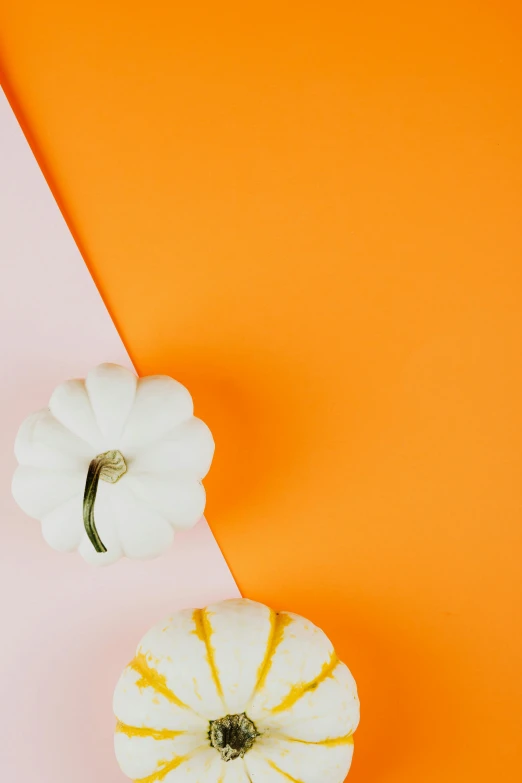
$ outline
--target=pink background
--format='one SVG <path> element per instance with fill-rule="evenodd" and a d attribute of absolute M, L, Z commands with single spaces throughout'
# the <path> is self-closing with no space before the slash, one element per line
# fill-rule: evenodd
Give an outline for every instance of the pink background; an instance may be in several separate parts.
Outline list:
<path fill-rule="evenodd" d="M 47 404 L 51 391 L 62 379 L 84 376 L 91 366 L 107 360 L 131 366 L 130 360 L 5 97 L 0 90 L 0 307 L 2 332 L 0 402 L 0 494 L 2 529 L 0 572 L 3 641 L 0 650 L 2 668 L 0 724 L 1 743 L 0 778 L 10 783 L 108 783 L 125 780 L 113 757 L 112 692 L 117 679 L 146 629 L 176 608 L 199 606 L 238 594 L 238 589 L 204 519 L 194 530 L 179 535 L 169 553 L 157 560 L 143 563 L 123 561 L 102 570 L 87 565 L 77 554 L 61 555 L 44 544 L 37 521 L 27 518 L 12 501 L 10 485 L 15 462 L 12 452 L 17 428 L 26 415 Z"/>

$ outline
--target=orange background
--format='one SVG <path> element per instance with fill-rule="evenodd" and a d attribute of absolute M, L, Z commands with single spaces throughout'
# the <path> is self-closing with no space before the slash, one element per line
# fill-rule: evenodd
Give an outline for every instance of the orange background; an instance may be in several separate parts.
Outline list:
<path fill-rule="evenodd" d="M 521 477 L 522 473 L 522 84 L 521 7 L 505 0 L 441 2 L 221 2 L 4 0 L 0 9 L 0 50 L 4 85 L 140 373 L 171 373 L 188 386 L 217 440 L 216 460 L 208 481 L 208 518 L 244 595 L 308 615 L 324 627 L 358 679 L 363 706 L 351 783 L 517 782 L 521 779 L 522 681 Z"/>

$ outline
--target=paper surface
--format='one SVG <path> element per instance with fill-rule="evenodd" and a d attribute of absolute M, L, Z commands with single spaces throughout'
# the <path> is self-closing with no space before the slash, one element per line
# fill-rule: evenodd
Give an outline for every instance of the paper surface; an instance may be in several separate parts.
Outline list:
<path fill-rule="evenodd" d="M 0 567 L 2 619 L 0 732 L 1 736 L 0 779 L 20 783 L 102 783 L 125 780 L 114 759 L 112 740 L 113 731 L 112 694 L 117 679 L 146 629 L 177 608 L 203 605 L 240 594 L 205 520 L 193 530 L 178 535 L 171 550 L 159 559 L 147 562 L 123 561 L 102 570 L 88 565 L 76 554 L 61 555 L 44 544 L 37 521 L 27 518 L 12 499 L 10 485 L 15 465 L 13 445 L 18 426 L 29 413 L 45 406 L 54 387 L 67 377 L 83 377 L 91 367 L 106 360 L 132 366 L 125 349 L 5 97 L 0 90 L 0 239 L 1 399 L 0 494 L 2 529 Z"/>

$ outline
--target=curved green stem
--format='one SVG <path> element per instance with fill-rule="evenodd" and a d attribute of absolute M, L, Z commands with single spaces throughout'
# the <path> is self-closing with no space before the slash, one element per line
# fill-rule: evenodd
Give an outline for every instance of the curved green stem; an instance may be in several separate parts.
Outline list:
<path fill-rule="evenodd" d="M 103 480 L 109 483 L 116 483 L 127 470 L 125 461 L 120 451 L 114 450 L 100 454 L 90 462 L 85 487 L 83 503 L 83 517 L 85 530 L 96 552 L 101 553 L 108 551 L 100 538 L 97 530 L 94 517 L 94 508 L 99 480 Z"/>

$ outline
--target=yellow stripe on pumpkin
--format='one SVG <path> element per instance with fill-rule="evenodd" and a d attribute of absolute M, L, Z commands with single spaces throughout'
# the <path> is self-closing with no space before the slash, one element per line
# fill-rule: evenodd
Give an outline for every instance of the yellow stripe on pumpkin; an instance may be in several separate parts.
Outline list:
<path fill-rule="evenodd" d="M 145 654 L 139 652 L 134 659 L 128 666 L 141 676 L 136 682 L 137 688 L 149 687 L 153 688 L 156 692 L 162 695 L 170 702 L 182 708 L 188 709 L 188 706 L 178 698 L 168 686 L 165 676 L 161 674 L 148 663 Z"/>
<path fill-rule="evenodd" d="M 176 757 L 169 762 L 162 761 L 158 762 L 162 767 L 155 772 L 144 778 L 136 779 L 133 783 L 155 783 L 164 779 L 168 774 L 190 758 L 190 755 L 185 755 L 180 757 Z"/>
<path fill-rule="evenodd" d="M 282 702 L 271 710 L 272 713 L 276 713 L 281 712 L 290 708 L 301 698 L 306 694 L 314 690 L 328 677 L 332 676 L 333 672 L 339 663 L 339 660 L 333 650 L 330 660 L 324 664 L 320 673 L 314 679 L 307 683 L 300 683 L 293 686 Z"/>
<path fill-rule="evenodd" d="M 291 624 L 292 619 L 289 615 L 282 613 L 276 613 L 271 609 L 270 621 L 271 629 L 267 641 L 265 655 L 263 661 L 259 667 L 257 681 L 253 692 L 252 697 L 263 688 L 272 665 L 275 654 L 277 649 L 284 637 L 284 631 L 287 626 Z"/>
<path fill-rule="evenodd" d="M 301 783 L 303 782 L 296 779 L 290 775 L 279 768 L 275 763 L 270 760 L 267 760 L 267 763 L 277 772 L 292 783 Z"/>
<path fill-rule="evenodd" d="M 193 619 L 195 627 L 194 634 L 205 644 L 206 652 L 206 659 L 209 665 L 211 675 L 219 697 L 223 700 L 224 696 L 215 659 L 214 649 L 211 644 L 211 638 L 213 631 L 211 624 L 209 620 L 207 611 L 204 609 L 196 609 L 193 614 Z"/>
<path fill-rule="evenodd" d="M 350 732 L 349 734 L 335 738 L 328 738 L 324 740 L 316 741 L 310 741 L 302 740 L 290 737 L 281 737 L 286 741 L 309 745 L 327 747 L 333 747 L 345 745 L 353 745 L 354 743 L 353 735 Z"/>
<path fill-rule="evenodd" d="M 131 738 L 136 737 L 151 737 L 157 740 L 166 740 L 173 739 L 185 733 L 184 731 L 174 731 L 166 729 L 155 729 L 147 727 L 140 727 L 130 726 L 118 720 L 116 727 L 116 733 L 122 733 Z"/>

